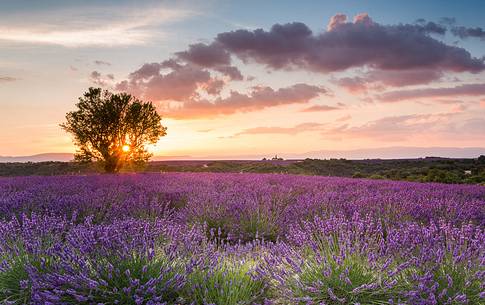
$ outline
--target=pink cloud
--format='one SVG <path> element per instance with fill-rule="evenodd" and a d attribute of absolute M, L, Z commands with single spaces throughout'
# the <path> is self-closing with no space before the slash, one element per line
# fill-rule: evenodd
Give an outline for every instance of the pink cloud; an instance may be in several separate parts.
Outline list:
<path fill-rule="evenodd" d="M 329 22 L 327 26 L 327 31 L 331 31 L 335 30 L 338 26 L 346 23 L 347 21 L 347 16 L 344 14 L 338 13 L 331 17 Z"/>
<path fill-rule="evenodd" d="M 346 115 L 341 117 L 340 117 L 335 120 L 338 122 L 342 122 L 347 121 L 352 119 L 352 116 L 350 115 Z"/>
<path fill-rule="evenodd" d="M 312 86 L 305 84 L 295 84 L 295 85 L 275 90 L 269 87 L 254 87 L 248 94 L 242 94 L 233 90 L 228 97 L 224 98 L 220 97 L 211 101 L 207 100 L 191 99 L 186 101 L 178 108 L 167 108 L 164 113 L 168 116 L 179 119 L 192 119 L 212 117 L 231 114 L 239 112 L 249 112 L 282 105 L 307 103 L 321 94 L 325 94 L 326 90 L 322 87 Z"/>
<path fill-rule="evenodd" d="M 321 135 L 328 136 L 338 136 L 342 138 L 364 138 L 382 141 L 399 143 L 401 144 L 408 140 L 414 140 L 418 137 L 426 137 L 451 139 L 451 138 L 459 140 L 466 139 L 481 139 L 485 140 L 485 119 L 479 117 L 463 119 L 461 112 L 451 112 L 449 113 L 427 114 L 420 114 L 397 116 L 384 117 L 380 119 L 368 122 L 359 126 L 350 126 L 347 124 L 323 130 Z"/>
<path fill-rule="evenodd" d="M 5 82 L 12 82 L 18 80 L 17 78 L 6 76 L 0 76 L 0 83 Z"/>
<path fill-rule="evenodd" d="M 304 123 L 297 125 L 293 127 L 268 127 L 264 126 L 246 129 L 234 135 L 233 137 L 249 134 L 253 135 L 256 134 L 275 134 L 294 135 L 305 132 L 314 131 L 318 131 L 324 124 L 312 122 L 307 122 L 309 123 Z"/>
<path fill-rule="evenodd" d="M 299 112 L 323 112 L 337 110 L 341 109 L 339 107 L 324 105 L 315 105 L 303 109 Z"/>
<path fill-rule="evenodd" d="M 368 81 L 365 79 L 361 77 L 343 77 L 345 78 L 341 78 L 334 81 L 335 84 L 343 88 L 349 92 L 353 94 L 356 94 L 367 93 L 368 87 Z"/>

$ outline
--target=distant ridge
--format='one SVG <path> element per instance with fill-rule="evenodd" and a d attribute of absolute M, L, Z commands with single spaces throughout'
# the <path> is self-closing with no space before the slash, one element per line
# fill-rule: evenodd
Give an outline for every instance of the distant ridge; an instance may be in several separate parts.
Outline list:
<path fill-rule="evenodd" d="M 377 148 L 346 150 L 321 150 L 298 154 L 274 152 L 286 159 L 303 159 L 308 158 L 323 159 L 338 158 L 353 159 L 357 160 L 362 159 L 411 159 L 429 157 L 456 158 L 475 158 L 481 155 L 485 155 L 485 148 L 481 147 L 468 147 L 464 148 L 444 147 L 387 147 L 383 148 Z M 0 162 L 34 162 L 57 161 L 67 162 L 73 159 L 73 154 L 69 153 L 44 153 L 28 156 L 0 156 Z M 237 155 L 221 157 L 222 156 L 209 156 L 195 157 L 186 155 L 178 156 L 155 156 L 150 159 L 153 161 L 176 160 L 259 160 L 264 157 L 270 158 L 275 154 L 256 154 L 252 155 Z"/>
<path fill-rule="evenodd" d="M 27 156 L 0 156 L 0 162 L 35 162 L 56 161 L 61 161 L 66 162 L 72 160 L 73 160 L 73 154 L 69 153 L 42 153 L 44 154 L 39 154 Z"/>
<path fill-rule="evenodd" d="M 325 159 L 334 158 L 357 159 L 411 159 L 429 157 L 456 158 L 476 158 L 481 155 L 485 155 L 485 147 L 468 147 L 464 148 L 444 147 L 387 147 L 385 148 L 374 148 L 350 150 L 323 150 L 310 152 L 300 155 L 296 154 L 301 158 L 312 158 Z"/>
<path fill-rule="evenodd" d="M 42 153 L 44 154 L 39 154 L 27 156 L 0 156 L 0 163 L 13 162 L 38 162 L 55 161 L 66 162 L 70 161 L 74 159 L 74 155 L 70 153 Z M 150 160 L 155 161 L 172 160 L 176 160 L 191 159 L 191 156 L 155 156 Z"/>

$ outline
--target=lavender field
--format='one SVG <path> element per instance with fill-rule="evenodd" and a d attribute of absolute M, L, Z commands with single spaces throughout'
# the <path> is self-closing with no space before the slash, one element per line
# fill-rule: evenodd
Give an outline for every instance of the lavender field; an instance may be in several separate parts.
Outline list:
<path fill-rule="evenodd" d="M 374 180 L 282 175 L 242 174 L 172 174 L 107 175 L 0 178 L 0 304 L 332 304 L 485 304 L 485 186 L 426 184 Z"/>

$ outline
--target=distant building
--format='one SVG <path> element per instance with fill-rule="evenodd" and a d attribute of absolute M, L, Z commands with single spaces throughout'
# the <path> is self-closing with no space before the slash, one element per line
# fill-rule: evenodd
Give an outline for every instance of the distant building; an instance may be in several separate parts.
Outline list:
<path fill-rule="evenodd" d="M 467 175 L 471 175 L 472 173 L 472 171 L 470 170 L 464 170 L 464 174 Z"/>
<path fill-rule="evenodd" d="M 279 157 L 276 155 L 270 160 L 278 161 L 282 161 L 284 159 L 280 157 Z"/>

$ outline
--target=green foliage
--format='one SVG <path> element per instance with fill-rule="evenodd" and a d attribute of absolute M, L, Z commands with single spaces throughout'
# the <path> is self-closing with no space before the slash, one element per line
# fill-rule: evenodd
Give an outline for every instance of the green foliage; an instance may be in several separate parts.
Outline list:
<path fill-rule="evenodd" d="M 0 299 L 10 303 L 8 304 L 27 304 L 30 299 L 30 289 L 28 281 L 28 274 L 25 267 L 30 263 L 26 255 L 21 254 L 11 259 L 1 259 L 8 264 L 8 267 L 3 267 L 0 273 Z"/>
<path fill-rule="evenodd" d="M 264 297 L 266 290 L 266 285 L 262 280 L 254 278 L 251 274 L 251 270 L 253 263 L 250 261 L 239 261 L 235 259 L 225 258 L 221 260 L 220 265 L 209 270 L 203 270 L 199 269 L 192 273 L 188 280 L 188 287 L 193 287 L 186 294 L 186 298 L 197 304 L 234 305 L 249 305 L 257 302 L 261 302 Z"/>
<path fill-rule="evenodd" d="M 291 299 L 279 300 L 284 304 L 326 304 L 330 305 L 351 304 L 389 304 L 389 300 L 399 300 L 399 292 L 407 283 L 397 276 L 392 278 L 375 263 L 370 263 L 368 257 L 357 252 L 347 252 L 339 247 L 338 237 L 334 235 L 333 242 L 321 241 L 319 248 L 309 248 L 299 261 L 287 261 L 287 265 L 279 266 L 286 270 L 285 286 L 290 289 L 288 295 Z"/>
<path fill-rule="evenodd" d="M 27 252 L 24 248 L 23 244 L 13 240 L 9 242 L 9 246 L 16 250 L 16 254 L 13 256 L 8 256 L 0 257 L 0 300 L 7 301 L 5 304 L 28 304 L 31 299 L 31 284 L 29 280 L 28 268 L 36 272 L 40 272 L 51 269 L 52 261 L 53 261 L 52 257 L 44 255 L 36 255 Z M 51 238 L 47 235 L 42 238 L 40 243 L 43 248 L 47 249 L 51 242 Z"/>
<path fill-rule="evenodd" d="M 383 176 L 378 174 L 374 174 L 369 177 L 371 179 L 375 179 L 379 180 L 387 178 Z"/>
<path fill-rule="evenodd" d="M 276 241 L 279 233 L 279 226 L 277 225 L 275 217 L 267 211 L 256 210 L 246 215 L 246 213 L 240 221 L 240 225 L 243 235 L 250 240 L 259 239 L 263 239 L 267 241 Z"/>
<path fill-rule="evenodd" d="M 485 155 L 481 155 L 477 158 L 477 162 L 480 164 L 485 164 Z"/>
<path fill-rule="evenodd" d="M 425 182 L 432 182 L 451 183 L 459 183 L 460 179 L 457 174 L 453 173 L 454 172 L 434 168 L 428 171 L 428 173 L 424 179 Z"/>
<path fill-rule="evenodd" d="M 425 158 L 424 159 L 394 160 L 349 160 L 341 159 L 319 160 L 315 159 L 295 160 L 279 160 L 251 161 L 247 160 L 231 161 L 158 161 L 145 163 L 129 164 L 122 169 L 123 172 L 220 172 L 255 173 L 299 174 L 361 178 L 380 178 L 421 182 L 460 183 L 471 183 L 478 184 L 485 183 L 485 163 L 480 163 L 485 159 L 461 159 Z M 40 163 L 0 163 L 0 176 L 29 175 L 82 174 L 97 172 L 93 163 L 66 162 L 42 162 Z M 469 170 L 472 174 L 466 174 Z"/>
<path fill-rule="evenodd" d="M 355 172 L 352 176 L 352 178 L 363 178 L 366 176 L 360 172 Z"/>
<path fill-rule="evenodd" d="M 158 139 L 166 134 L 166 128 L 161 125 L 161 118 L 152 102 L 143 102 L 126 93 L 114 94 L 106 90 L 102 92 L 101 88 L 89 88 L 76 105 L 77 110 L 67 113 L 65 123 L 61 124 L 62 128 L 73 136 L 74 143 L 78 148 L 75 158 L 79 161 L 101 161 L 106 172 L 118 172 L 126 162 L 138 163 L 147 161 L 151 155 L 146 149 L 145 145 L 156 143 Z"/>

